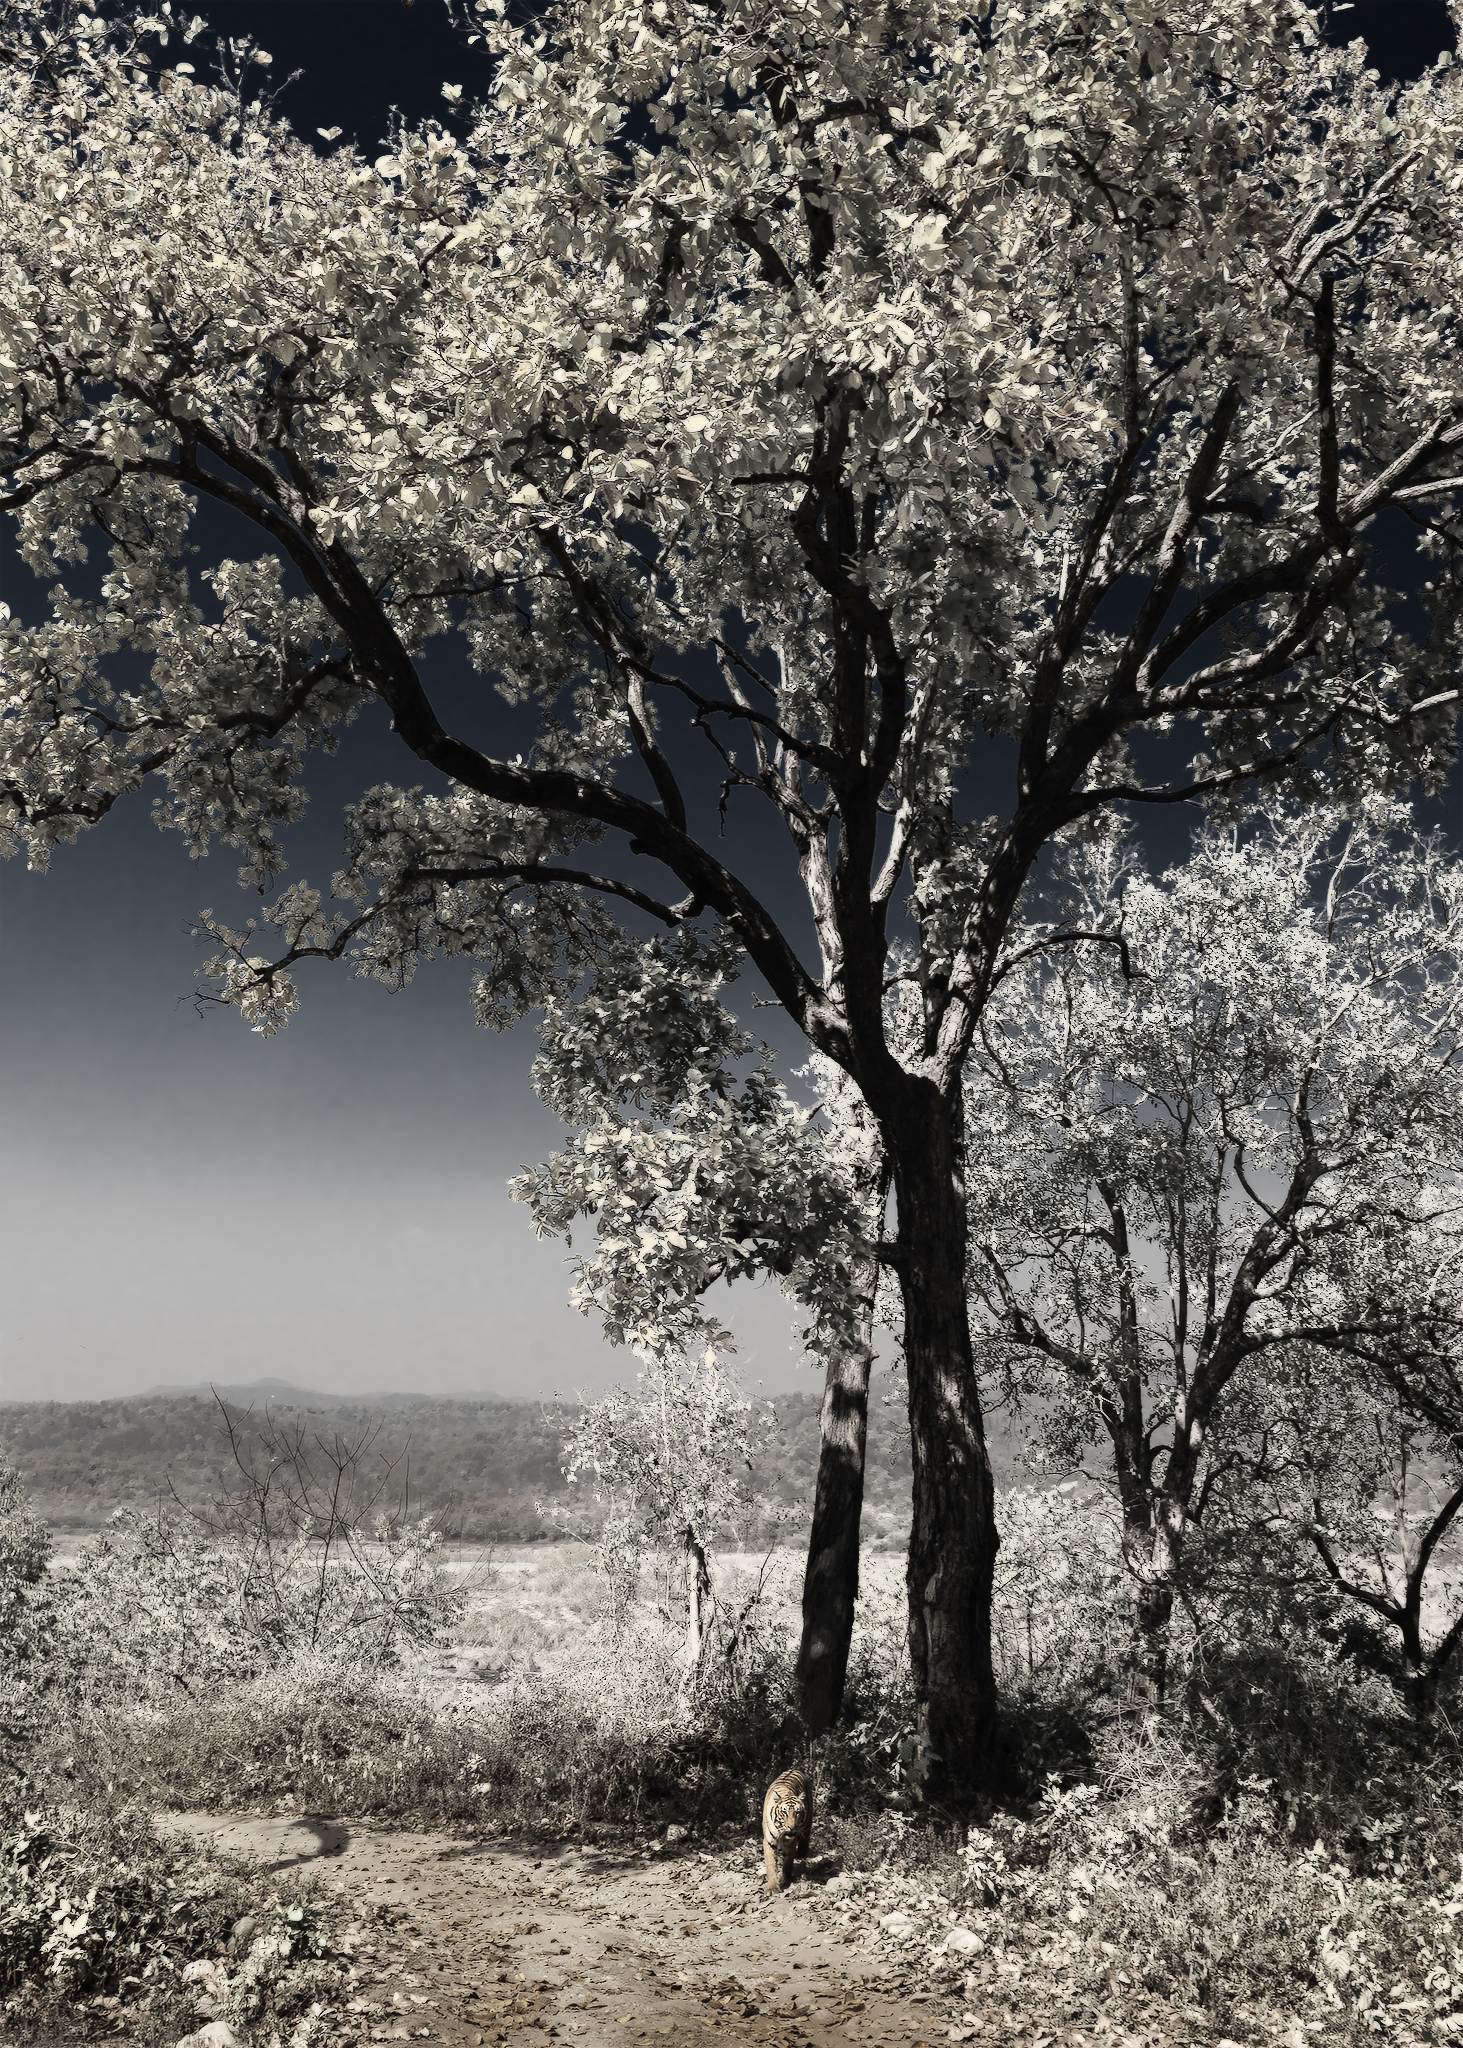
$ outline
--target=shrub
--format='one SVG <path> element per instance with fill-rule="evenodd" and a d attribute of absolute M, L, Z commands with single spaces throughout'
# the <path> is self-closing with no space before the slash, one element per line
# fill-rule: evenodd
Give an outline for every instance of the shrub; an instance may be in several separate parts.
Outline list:
<path fill-rule="evenodd" d="M 125 1985 L 148 1986 L 198 1954 L 221 1946 L 244 1907 L 239 1886 L 182 1841 L 159 1842 L 139 1816 L 89 1823 L 67 1818 L 58 1810 L 28 1810 L 0 1820 L 0 1986 L 10 1991 L 27 1980 L 70 1999 L 91 1992 L 115 1993 Z"/>
<path fill-rule="evenodd" d="M 691 1725 L 685 1712 L 673 1718 L 653 1677 L 623 1659 L 613 1678 L 602 1672 L 446 1692 L 412 1673 L 343 1674 L 327 1659 L 298 1659 L 292 1665 L 196 1700 L 186 1699 L 147 1711 L 88 1700 L 55 1724 L 33 1765 L 38 1775 L 66 1775 L 74 1796 L 106 1797 L 117 1788 L 157 1806 L 233 1808 L 285 1797 L 313 1811 L 409 1815 L 425 1820 L 468 1818 L 531 1826 L 634 1813 L 647 1793 L 673 1774 L 667 1758 Z"/>
<path fill-rule="evenodd" d="M 993 1658 L 999 1683 L 1012 1695 L 1053 1697 L 1105 1689 L 1124 1663 L 1128 1632 L 1128 1587 L 1123 1570 L 1118 1519 L 1104 1502 L 1076 1498 L 1072 1483 L 1045 1491 L 1011 1490 L 1000 1498 L 999 1540 L 993 1589 Z"/>
<path fill-rule="evenodd" d="M 337 1986 L 321 1907 L 307 1892 L 255 1895 L 242 1876 L 201 1854 L 187 1838 L 159 1839 L 136 1812 L 79 1814 L 33 1809 L 0 1814 L 0 1990 L 12 1993 L 5 2011 L 30 2032 L 49 2033 L 77 2003 L 99 1994 L 119 1998 L 129 2013 L 128 2032 L 150 2045 L 194 2030 L 199 1989 L 209 1992 L 214 2012 L 238 2025 L 283 2030 L 292 2048 L 312 2048 L 323 2037 Z M 256 1926 L 246 1954 L 230 1962 L 229 1932 L 247 1912 Z"/>
<path fill-rule="evenodd" d="M 330 1556 L 300 1533 L 272 1551 L 244 1531 L 209 1531 L 186 1516 L 162 1513 L 152 1518 L 121 1509 L 102 1534 L 82 1547 L 60 1597 L 55 1655 L 58 1679 L 75 1695 L 127 1696 L 155 1702 L 254 1676 L 308 1653 L 328 1658 L 340 1669 L 389 1668 L 406 1652 L 427 1648 L 440 1641 L 460 1610 L 460 1600 L 441 1569 L 439 1537 L 427 1524 L 401 1530 L 383 1528 L 371 1549 L 343 1547 Z"/>
<path fill-rule="evenodd" d="M 1296 1854 L 1293 1841 L 1274 1826 L 1274 1807 L 1265 1785 L 1249 1783 L 1227 1804 L 1222 1820 L 1206 1837 L 1175 1832 L 1174 1817 L 1156 1805 L 1090 1808 L 1052 1869 L 1049 1882 L 1060 1882 L 1097 1932 L 1117 1944 L 1143 1986 L 1212 2011 L 1221 2025 L 1230 2023 L 1236 2003 L 1259 1994 L 1290 2006 L 1315 1984 L 1316 1948 L 1327 1899 L 1316 1861 Z"/>
<path fill-rule="evenodd" d="M 31 1509 L 16 1471 L 0 1464 L 0 1764 L 13 1772 L 33 1732 L 38 1698 L 46 1683 L 54 1620 L 54 1602 L 46 1579 L 52 1548 L 48 1530 Z"/>

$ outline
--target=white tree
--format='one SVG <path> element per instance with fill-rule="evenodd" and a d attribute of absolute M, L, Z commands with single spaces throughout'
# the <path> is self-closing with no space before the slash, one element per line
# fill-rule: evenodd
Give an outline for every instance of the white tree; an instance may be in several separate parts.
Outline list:
<path fill-rule="evenodd" d="M 684 1677 L 689 1690 L 701 1677 L 716 1606 L 712 1569 L 715 1542 L 737 1515 L 756 1505 L 747 1481 L 756 1451 L 776 1430 L 770 1414 L 758 1415 L 711 1352 L 695 1366 L 663 1356 L 646 1357 L 637 1392 L 620 1387 L 582 1407 L 566 1446 L 569 1483 L 591 1474 L 606 1511 L 598 1549 L 609 1621 L 619 1631 L 631 1617 L 647 1552 L 673 1560 L 684 1591 Z"/>
<path fill-rule="evenodd" d="M 922 1741 L 957 1777 L 980 1766 L 995 1707 L 989 1636 L 994 1514 L 966 1305 L 963 1073 L 1033 865 L 1051 840 L 1114 808 L 1283 777 L 1297 794 L 1442 778 L 1452 757 L 1460 583 L 1453 527 L 1463 393 L 1453 276 L 1463 203 L 1454 72 L 1385 93 L 1356 48 L 1328 51 L 1295 0 L 1046 0 L 1022 10 L 800 1 L 733 12 L 698 0 L 569 0 L 544 26 L 507 27 L 501 0 L 477 0 L 483 89 L 461 136 L 427 123 L 374 164 L 311 146 L 172 62 L 171 18 L 3 0 L 0 487 L 33 568 L 57 578 L 97 529 L 112 553 L 99 598 L 56 582 L 49 619 L 5 636 L 4 830 L 36 862 L 154 776 L 165 824 L 242 847 L 246 882 L 271 885 L 308 754 L 377 700 L 429 790 L 372 790 L 351 809 L 340 913 L 299 882 L 266 907 L 265 936 L 216 924 L 218 990 L 264 1032 L 288 1019 L 295 961 L 329 955 L 397 981 L 435 949 L 477 955 L 484 1020 L 503 1023 L 609 956 L 610 917 L 706 927 L 743 953 L 796 1027 L 859 1091 L 892 1175 L 915 1479 L 908 1591 Z M 766 803 L 820 958 L 802 957 L 791 912 L 738 874 L 686 772 L 704 744 L 730 801 Z M 462 631 L 481 672 L 541 720 L 525 757 L 494 752 L 490 695 L 464 735 L 447 732 L 420 669 L 431 635 Z M 1374 545 L 1380 519 L 1407 514 L 1430 566 L 1428 638 L 1408 635 Z M 890 1043 L 883 995 L 891 972 L 915 976 L 921 1032 L 910 1052 Z M 213 505 L 254 559 L 185 554 L 197 502 Z M 999 815 L 974 818 L 962 778 L 985 760 L 1012 777 Z M 1172 749 L 1130 760 L 1127 736 L 1187 729 L 1200 753 L 1183 768 Z M 912 912 L 912 959 L 892 957 L 895 903 Z"/>
<path fill-rule="evenodd" d="M 1057 1454 L 1070 1460 L 1095 1431 L 1110 1442 L 1136 1599 L 1136 1646 L 1141 1677 L 1161 1697 L 1170 1617 L 1185 1550 L 1215 1495 L 1257 1459 L 1255 1440 L 1305 1429 L 1291 1380 L 1299 1356 L 1329 1355 L 1338 1378 L 1353 1381 L 1358 1356 L 1389 1362 L 1435 1342 L 1440 1313 L 1433 1249 L 1439 1216 L 1458 1201 L 1463 1165 L 1463 865 L 1386 813 L 1352 823 L 1270 807 L 1250 831 L 1209 830 L 1186 865 L 1150 881 L 1109 841 L 1071 863 L 1081 919 L 1121 933 L 1123 975 L 1086 943 L 1020 965 L 992 999 L 982 1023 L 982 1063 L 971 1071 L 973 1291 L 1015 1382 L 1050 1396 L 1041 1425 Z M 1390 1245 L 1386 1287 L 1375 1271 L 1378 1242 Z"/>

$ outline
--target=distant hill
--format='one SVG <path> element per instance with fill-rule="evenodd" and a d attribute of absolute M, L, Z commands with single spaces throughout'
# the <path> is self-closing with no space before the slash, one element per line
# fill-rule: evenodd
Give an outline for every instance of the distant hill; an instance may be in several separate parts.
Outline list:
<path fill-rule="evenodd" d="M 247 1383 L 230 1384 L 202 1381 L 190 1384 L 176 1383 L 159 1383 L 128 1399 L 147 1400 L 191 1397 L 211 1400 L 216 1394 L 231 1402 L 249 1403 L 259 1401 L 284 1399 L 292 1405 L 299 1404 L 317 1408 L 332 1407 L 346 1403 L 353 1405 L 364 1399 L 373 1402 L 383 1398 L 377 1394 L 345 1396 L 300 1387 L 280 1377 L 266 1377 Z"/>
<path fill-rule="evenodd" d="M 533 1502 L 568 1492 L 559 1470 L 562 1426 L 530 1402 L 436 1400 L 407 1396 L 346 1399 L 277 1382 L 218 1390 L 243 1440 L 255 1435 L 266 1409 L 275 1426 L 344 1436 L 375 1419 L 382 1424 L 371 1459 L 400 1460 L 422 1512 L 446 1511 L 467 1537 L 525 1541 L 549 1532 Z M 57 1530 L 96 1530 L 118 1506 L 148 1509 L 172 1489 L 187 1502 L 203 1503 L 227 1487 L 234 1466 L 218 1403 L 207 1390 L 168 1389 L 113 1401 L 17 1404 L 0 1411 L 0 1457 L 20 1470 L 36 1510 Z"/>
<path fill-rule="evenodd" d="M 373 1390 L 363 1393 L 345 1394 L 302 1388 L 280 1377 L 266 1377 L 246 1383 L 200 1382 L 189 1384 L 159 1384 L 130 1399 L 147 1400 L 195 1397 L 213 1403 L 216 1395 L 232 1405 L 257 1408 L 267 1404 L 312 1412 L 345 1408 L 354 1412 L 366 1408 L 377 1413 L 435 1398 L 403 1392 Z M 526 1404 L 509 1400 L 494 1405 L 518 1406 Z"/>
<path fill-rule="evenodd" d="M 548 1409 L 534 1402 L 437 1398 L 399 1394 L 348 1397 L 301 1389 L 279 1379 L 217 1389 L 242 1436 L 253 1433 L 266 1410 L 275 1425 L 343 1435 L 375 1419 L 382 1425 L 372 1454 L 399 1459 L 409 1468 L 412 1499 L 426 1512 L 443 1512 L 450 1527 L 468 1540 L 511 1542 L 593 1533 L 596 1516 L 581 1487 L 569 1489 L 560 1472 L 562 1445 L 574 1408 Z M 202 1503 L 226 1487 L 232 1459 L 217 1403 L 208 1388 L 160 1388 L 136 1397 L 98 1402 L 21 1402 L 0 1408 L 0 1461 L 18 1468 L 37 1511 L 59 1532 L 98 1530 L 119 1506 L 150 1510 L 171 1487 L 185 1501 Z M 897 1407 L 875 1402 L 871 1415 L 865 1518 L 866 1542 L 898 1541 L 908 1527 L 911 1475 L 907 1426 Z M 810 1391 L 769 1402 L 781 1426 L 774 1453 L 750 1479 L 761 1496 L 810 1512 L 816 1475 L 819 1397 Z M 996 1435 L 991 1449 L 999 1483 L 1021 1480 L 1015 1443 Z M 541 1501 L 559 1511 L 546 1519 L 534 1504 Z"/>

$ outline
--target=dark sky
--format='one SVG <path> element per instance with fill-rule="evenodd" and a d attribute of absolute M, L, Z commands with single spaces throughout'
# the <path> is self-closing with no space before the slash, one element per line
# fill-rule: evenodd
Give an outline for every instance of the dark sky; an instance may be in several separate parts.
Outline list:
<path fill-rule="evenodd" d="M 0 1398 L 78 1398 L 137 1391 L 157 1383 L 278 1376 L 329 1389 L 537 1393 L 600 1386 L 634 1369 L 566 1306 L 565 1247 L 538 1243 L 503 1187 L 510 1172 L 552 1150 L 561 1133 L 528 1088 L 531 1030 L 498 1038 L 474 1028 L 463 967 L 437 963 L 400 996 L 326 968 L 302 977 L 302 1011 L 284 1034 L 264 1042 L 228 1013 L 197 1014 L 186 998 L 201 954 L 186 929 L 204 904 L 232 922 L 246 914 L 227 848 L 193 871 L 177 838 L 154 829 L 145 796 L 58 856 L 48 878 L 4 869 L 3 1038 L 8 1109 L 3 1229 L 6 1314 Z M 451 116 L 441 84 L 480 85 L 482 60 L 454 32 L 437 0 L 191 0 L 210 25 L 191 55 L 202 72 L 213 36 L 251 35 L 272 53 L 271 79 L 302 70 L 277 105 L 304 134 L 338 125 L 372 156 L 395 107 L 407 120 Z M 412 779 L 382 720 L 367 717 L 313 778 L 310 817 L 290 838 L 291 874 L 325 883 L 339 861 L 341 804 L 373 781 Z M 1439 0 L 1367 0 L 1334 18 L 1338 31 L 1363 34 L 1385 75 L 1410 75 L 1442 46 L 1449 24 Z M 810 1384 L 792 1349 L 790 1320 L 775 1292 L 762 1288 L 734 1307 L 746 1377 L 769 1388 Z M 4 556 L 5 596 L 19 614 L 34 614 L 41 587 Z M 449 700 L 469 687 L 456 655 L 429 656 L 426 677 Z M 732 817 L 733 845 L 755 872 L 760 821 Z M 1185 821 L 1170 812 L 1153 833 L 1156 853 L 1177 852 Z M 463 714 L 487 716 L 480 687 Z"/>

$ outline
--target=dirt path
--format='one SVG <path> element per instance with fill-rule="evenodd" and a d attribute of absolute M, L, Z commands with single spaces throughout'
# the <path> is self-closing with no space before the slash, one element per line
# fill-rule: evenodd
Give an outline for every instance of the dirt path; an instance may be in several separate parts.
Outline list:
<path fill-rule="evenodd" d="M 371 1823 L 183 1815 L 165 1821 L 275 1874 L 311 1875 L 348 1905 L 346 2022 L 361 2042 L 415 2039 L 530 2048 L 551 2038 L 574 2048 L 621 2048 L 629 2041 L 665 2039 L 669 2048 L 704 2048 L 711 2042 L 813 2045 L 934 2042 L 963 2037 L 963 1999 L 903 1988 L 896 1965 L 862 1949 L 859 1935 L 831 1923 L 840 1887 L 825 1893 L 834 1865 L 813 1861 L 810 1875 L 779 1898 L 765 1899 L 756 1845 L 742 1834 L 708 1849 L 690 1844 L 648 1859 L 639 1848 L 559 1843 L 535 1846 L 443 1834 L 396 1832 Z"/>

